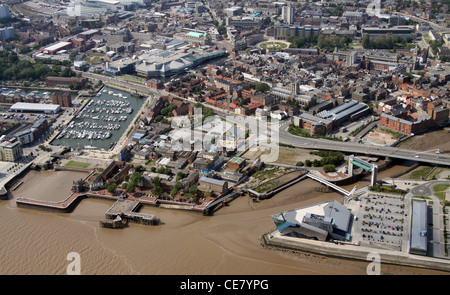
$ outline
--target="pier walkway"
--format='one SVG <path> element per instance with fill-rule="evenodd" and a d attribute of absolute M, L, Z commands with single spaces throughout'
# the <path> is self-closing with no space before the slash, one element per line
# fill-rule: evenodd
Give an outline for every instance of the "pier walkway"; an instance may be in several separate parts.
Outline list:
<path fill-rule="evenodd" d="M 325 185 L 337 191 L 347 197 L 352 193 L 320 177 L 313 174 L 308 171 L 308 172 L 289 181 L 277 187 L 266 192 L 260 193 L 252 189 L 246 188 L 240 188 L 228 194 L 218 198 L 212 201 L 203 207 L 206 213 L 211 209 L 228 199 L 231 199 L 236 197 L 242 193 L 247 192 L 261 199 L 267 198 L 271 196 L 304 179 L 308 177 Z"/>
<path fill-rule="evenodd" d="M 311 173 L 307 173 L 306 176 L 323 184 L 341 193 L 346 196 L 347 196 L 351 193 L 350 192 L 328 181 L 322 178 Z"/>
<path fill-rule="evenodd" d="M 240 188 L 226 195 L 212 201 L 206 205 L 204 206 L 205 210 L 208 210 L 225 201 L 225 200 L 234 198 L 244 192 L 248 192 L 253 195 L 257 196 L 259 198 L 266 198 L 271 196 L 277 193 L 298 182 L 306 178 L 309 173 L 306 173 L 291 180 L 275 188 L 263 193 L 256 192 L 255 190 L 246 188 Z"/>
<path fill-rule="evenodd" d="M 30 163 L 25 164 L 19 168 L 18 168 L 16 172 L 8 174 L 6 177 L 2 178 L 0 178 L 0 196 L 6 196 L 8 192 L 6 187 L 9 182 L 10 182 L 24 171 L 29 168 L 32 164 L 32 162 L 28 162 Z"/>
<path fill-rule="evenodd" d="M 152 225 L 156 225 L 160 223 L 160 221 L 155 215 L 142 213 L 137 212 L 142 204 L 139 201 L 119 198 L 107 212 L 106 211 L 105 218 L 108 219 L 112 219 L 120 221 L 124 220 L 133 222 L 141 224 Z M 102 221 L 100 224 L 103 225 Z"/>

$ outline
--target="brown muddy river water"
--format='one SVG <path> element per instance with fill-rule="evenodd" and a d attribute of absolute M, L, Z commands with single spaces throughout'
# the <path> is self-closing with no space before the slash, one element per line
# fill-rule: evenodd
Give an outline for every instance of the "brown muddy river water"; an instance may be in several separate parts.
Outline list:
<path fill-rule="evenodd" d="M 131 223 L 126 229 L 118 230 L 101 228 L 98 222 L 113 203 L 107 200 L 89 199 L 82 200 L 72 213 L 57 213 L 31 209 L 18 208 L 14 199 L 21 196 L 56 201 L 67 197 L 73 180 L 81 179 L 86 174 L 74 172 L 39 172 L 31 171 L 23 178 L 24 182 L 14 193 L 14 198 L 0 201 L 0 215 L 3 221 L 0 230 L 0 274 L 37 275 L 65 275 L 68 264 L 67 255 L 71 252 L 79 252 L 81 275 L 125 275 L 130 274 L 153 275 L 252 275 L 356 274 L 365 275 L 368 263 L 344 260 L 303 253 L 265 249 L 260 246 L 260 236 L 276 228 L 269 215 L 276 213 L 332 199 L 343 200 L 339 193 L 317 193 L 314 189 L 318 184 L 309 178 L 289 188 L 270 199 L 255 203 L 243 196 L 234 200 L 226 207 L 220 209 L 212 216 L 206 216 L 196 213 L 151 207 L 144 207 L 141 212 L 155 214 L 164 223 L 158 226 L 145 226 Z M 441 272 L 395 266 L 381 265 L 382 274 L 438 274 Z M 379 180 L 406 168 L 401 166 L 396 166 L 380 173 Z M 351 189 L 353 185 L 345 188 Z"/>

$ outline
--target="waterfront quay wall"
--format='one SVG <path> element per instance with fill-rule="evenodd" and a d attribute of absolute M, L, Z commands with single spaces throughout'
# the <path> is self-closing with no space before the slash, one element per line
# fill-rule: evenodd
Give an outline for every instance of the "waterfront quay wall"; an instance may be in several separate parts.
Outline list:
<path fill-rule="evenodd" d="M 53 167 L 54 171 L 71 171 L 80 172 L 84 172 L 88 173 L 92 171 L 93 170 L 89 168 L 75 167 L 62 166 L 54 165 Z"/>
<path fill-rule="evenodd" d="M 389 264 L 422 268 L 448 272 L 450 272 L 450 260 L 436 258 L 425 256 L 413 255 L 406 253 L 366 247 L 347 244 L 338 245 L 331 242 L 327 242 L 313 241 L 305 239 L 289 237 L 282 237 L 276 229 L 274 232 L 267 233 L 262 236 L 262 242 L 264 247 L 271 248 L 275 248 L 307 252 L 332 257 L 363 261 L 369 263 L 373 262 L 371 254 L 378 254 L 380 258 L 380 264 Z"/>
<path fill-rule="evenodd" d="M 37 209 L 54 212 L 67 213 L 72 211 L 78 205 L 81 200 L 88 198 L 106 199 L 108 200 L 117 201 L 121 196 L 114 196 L 106 194 L 100 194 L 89 192 L 85 193 L 72 193 L 65 199 L 61 201 L 51 201 L 37 200 L 29 198 L 18 198 L 16 201 L 17 206 L 22 208 Z M 161 204 L 170 205 L 163 208 L 188 210 L 186 211 L 202 212 L 205 210 L 204 205 L 198 205 L 181 202 L 161 200 L 151 197 L 142 197 L 140 198 L 128 197 L 128 199 L 138 201 L 140 204 L 145 205 L 159 206 Z"/>
<path fill-rule="evenodd" d="M 18 198 L 16 201 L 17 206 L 21 208 L 36 209 L 47 211 L 63 213 L 71 212 L 78 204 L 81 200 L 87 198 L 88 196 L 84 194 L 72 194 L 64 200 L 56 202 L 54 201 L 49 201 L 37 200 L 26 198 Z"/>

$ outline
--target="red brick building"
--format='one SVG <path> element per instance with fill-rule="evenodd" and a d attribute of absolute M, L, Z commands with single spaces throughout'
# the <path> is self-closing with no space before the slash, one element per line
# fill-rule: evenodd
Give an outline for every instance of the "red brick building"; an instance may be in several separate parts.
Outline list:
<path fill-rule="evenodd" d="M 61 106 L 62 107 L 71 107 L 72 105 L 71 96 L 69 92 L 57 92 L 52 94 L 52 104 L 57 104 Z"/>
<path fill-rule="evenodd" d="M 400 118 L 395 117 L 391 115 L 385 114 L 381 115 L 380 123 L 385 127 L 395 131 L 401 132 L 407 134 L 416 134 L 427 130 L 435 125 L 435 123 L 432 117 L 426 114 L 418 117 L 413 120 L 408 120 Z"/>
<path fill-rule="evenodd" d="M 84 78 L 72 77 L 58 77 L 50 76 L 46 78 L 46 85 L 49 87 L 58 87 L 69 88 L 71 84 L 72 85 L 80 85 L 81 87 L 85 85 L 88 79 Z"/>

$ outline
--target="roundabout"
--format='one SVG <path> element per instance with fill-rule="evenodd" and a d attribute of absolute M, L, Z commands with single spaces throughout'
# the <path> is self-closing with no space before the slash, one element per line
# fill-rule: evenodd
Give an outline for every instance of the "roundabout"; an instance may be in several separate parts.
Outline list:
<path fill-rule="evenodd" d="M 258 43 L 257 46 L 258 47 L 262 49 L 265 49 L 269 51 L 282 51 L 287 48 L 288 48 L 291 43 L 290 42 L 278 40 L 274 41 L 268 40 L 270 41 L 266 41 Z"/>

